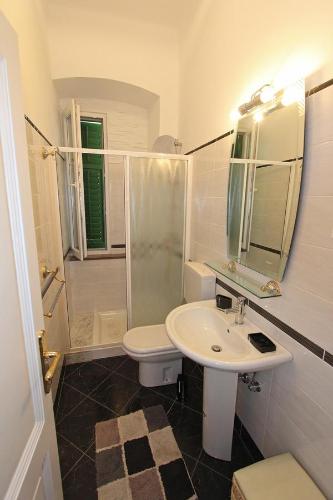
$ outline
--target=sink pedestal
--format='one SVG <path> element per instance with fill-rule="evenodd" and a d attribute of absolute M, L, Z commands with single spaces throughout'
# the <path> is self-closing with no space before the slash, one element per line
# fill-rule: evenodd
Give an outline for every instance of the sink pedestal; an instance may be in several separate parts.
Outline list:
<path fill-rule="evenodd" d="M 231 460 L 232 443 L 238 380 L 238 374 L 234 372 L 223 371 L 205 367 L 204 372 L 203 407 L 203 447 L 206 453 L 215 458 L 227 461 Z"/>

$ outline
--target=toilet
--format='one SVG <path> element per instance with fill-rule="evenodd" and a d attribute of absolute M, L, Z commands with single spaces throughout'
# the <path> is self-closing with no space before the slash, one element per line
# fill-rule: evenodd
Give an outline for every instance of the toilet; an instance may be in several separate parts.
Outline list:
<path fill-rule="evenodd" d="M 133 359 L 139 362 L 139 380 L 141 384 L 146 387 L 151 387 L 176 383 L 178 375 L 182 372 L 182 360 L 183 354 L 170 342 L 166 329 L 165 324 L 157 324 L 132 328 L 124 334 L 123 343 L 124 351 Z M 184 265 L 184 298 L 187 303 L 202 300 L 212 299 L 215 295 L 215 288 L 216 276 L 208 267 L 203 264 L 195 262 L 186 262 Z"/>

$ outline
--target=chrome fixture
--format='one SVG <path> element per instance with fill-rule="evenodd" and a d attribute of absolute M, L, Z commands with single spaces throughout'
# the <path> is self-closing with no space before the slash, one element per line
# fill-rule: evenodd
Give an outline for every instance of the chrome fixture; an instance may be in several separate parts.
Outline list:
<path fill-rule="evenodd" d="M 249 374 L 247 373 L 240 373 L 238 377 L 243 383 L 248 384 L 249 384 L 249 383 L 251 379 Z"/>
<path fill-rule="evenodd" d="M 236 309 L 237 311 L 235 317 L 235 323 L 239 325 L 241 325 L 244 323 L 245 311 L 246 300 L 245 297 L 239 296 L 237 299 L 236 305 Z"/>
<path fill-rule="evenodd" d="M 280 286 L 278 282 L 274 280 L 271 280 L 261 287 L 261 289 L 262 291 L 267 292 L 274 294 L 281 295 L 281 290 Z"/>
<path fill-rule="evenodd" d="M 241 381 L 247 385 L 249 390 L 252 392 L 261 392 L 261 383 L 256 380 L 255 378 L 256 372 L 254 372 L 251 378 L 251 375 L 247 373 L 240 373 L 238 377 Z"/>
<path fill-rule="evenodd" d="M 252 94 L 250 101 L 247 102 L 239 106 L 238 111 L 241 116 L 249 112 L 253 108 L 261 104 L 268 102 L 274 98 L 275 92 L 273 88 L 270 84 L 265 84 Z"/>
<path fill-rule="evenodd" d="M 252 392 L 261 392 L 261 385 L 255 378 L 256 372 L 254 372 L 252 377 L 248 384 L 248 389 Z"/>

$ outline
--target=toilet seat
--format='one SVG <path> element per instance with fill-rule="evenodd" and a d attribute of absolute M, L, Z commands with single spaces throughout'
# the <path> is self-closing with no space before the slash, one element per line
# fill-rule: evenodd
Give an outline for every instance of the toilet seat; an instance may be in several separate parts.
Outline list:
<path fill-rule="evenodd" d="M 174 346 L 167 335 L 165 324 L 159 324 L 157 325 L 152 325 L 141 327 L 135 327 L 126 332 L 123 339 L 123 344 L 126 350 L 131 353 L 144 356 L 148 356 L 153 354 L 179 353 L 178 349 Z"/>
<path fill-rule="evenodd" d="M 176 383 L 178 375 L 182 372 L 182 359 L 183 355 L 170 341 L 164 324 L 153 325 L 141 327 L 136 327 L 125 333 L 123 340 L 123 349 L 131 358 L 139 362 L 139 380 L 141 384 L 146 387 L 152 387 Z"/>

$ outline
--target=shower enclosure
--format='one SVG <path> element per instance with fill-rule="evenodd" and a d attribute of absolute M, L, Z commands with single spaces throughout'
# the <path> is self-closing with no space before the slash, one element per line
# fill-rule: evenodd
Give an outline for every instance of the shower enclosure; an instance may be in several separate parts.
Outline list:
<path fill-rule="evenodd" d="M 60 153 L 67 156 L 67 181 L 66 193 L 59 193 L 60 198 L 67 197 L 67 204 L 63 203 L 61 216 L 63 232 L 70 232 L 69 236 L 62 239 L 72 241 L 71 250 L 65 260 L 68 306 L 72 351 L 85 351 L 103 347 L 110 349 L 107 354 L 119 353 L 123 335 L 130 328 L 143 325 L 163 323 L 168 313 L 183 302 L 183 264 L 186 257 L 185 237 L 188 226 L 187 216 L 188 212 L 191 157 L 180 155 L 166 155 L 154 153 L 83 149 L 74 145 L 59 148 Z M 106 170 L 105 175 L 106 202 L 105 217 L 107 248 L 98 252 L 88 251 L 82 238 L 85 233 L 84 204 L 82 197 L 87 191 L 83 185 L 82 164 L 79 157 L 83 154 L 103 155 Z M 59 178 L 65 177 L 62 171 Z M 63 181 L 58 186 L 65 186 Z"/>
<path fill-rule="evenodd" d="M 183 270 L 185 239 L 186 168 L 187 162 L 179 159 L 157 158 L 135 158 L 127 157 L 126 166 L 126 204 L 127 236 L 126 241 L 127 273 L 128 321 L 129 328 L 139 326 L 163 323 L 168 313 L 174 308 L 181 304 L 183 299 Z"/>

